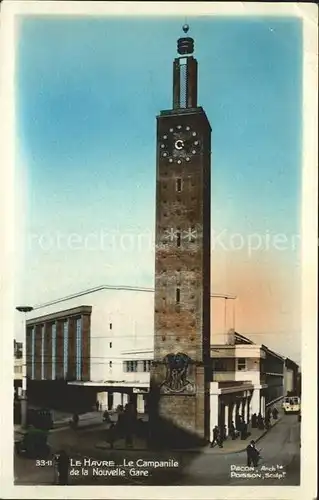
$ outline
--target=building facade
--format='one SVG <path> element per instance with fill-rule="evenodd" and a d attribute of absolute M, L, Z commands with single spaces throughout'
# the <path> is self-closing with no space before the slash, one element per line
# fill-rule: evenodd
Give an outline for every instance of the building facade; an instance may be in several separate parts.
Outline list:
<path fill-rule="evenodd" d="M 26 337 L 26 354 L 28 389 L 29 397 L 33 400 L 56 396 L 55 405 L 69 403 L 75 405 L 80 397 L 86 409 L 95 404 L 97 398 L 103 406 L 113 407 L 126 402 L 129 393 L 143 385 L 142 372 L 135 370 L 135 365 L 130 364 L 136 357 L 125 356 L 126 350 L 137 351 L 146 348 L 153 349 L 152 327 L 153 321 L 154 294 L 152 289 L 141 289 L 126 287 L 102 287 L 86 291 L 36 307 L 28 315 Z M 144 369 L 143 356 L 139 361 L 138 370 Z M 149 370 L 149 365 L 145 364 L 145 369 Z"/>
<path fill-rule="evenodd" d="M 23 343 L 18 341 L 14 340 L 14 392 L 15 398 L 16 398 L 21 395 L 22 391 L 23 368 Z"/>
<path fill-rule="evenodd" d="M 123 287 L 102 287 L 81 292 L 37 307 L 27 316 L 27 354 L 28 396 L 31 402 L 38 400 L 50 407 L 59 407 L 67 409 L 68 405 L 83 411 L 91 409 L 98 400 L 102 408 L 111 410 L 131 400 L 141 414 L 149 411 L 150 374 L 154 357 L 154 290 Z M 267 405 L 275 404 L 278 397 L 285 395 L 283 370 L 285 365 L 298 369 L 296 364 L 278 355 L 262 344 L 258 345 L 229 328 L 234 318 L 233 312 L 229 305 L 231 301 L 219 296 L 211 296 L 211 313 L 214 320 L 211 325 L 209 368 L 210 373 L 209 396 L 210 406 L 209 429 L 223 422 L 228 426 L 238 412 L 249 419 L 253 413 L 264 413 Z M 229 311 L 224 310 L 228 303 Z M 77 320 L 84 317 L 81 323 Z"/>
<path fill-rule="evenodd" d="M 284 395 L 300 395 L 301 391 L 298 390 L 299 367 L 296 363 L 289 358 L 285 358 L 284 367 Z"/>
<path fill-rule="evenodd" d="M 247 424 L 254 413 L 260 414 L 265 417 L 267 407 L 275 405 L 284 395 L 284 372 L 285 358 L 276 353 L 263 344 L 258 345 L 231 329 L 226 337 L 217 335 L 219 343 L 211 345 L 211 351 L 213 382 L 211 386 L 211 429 L 214 425 L 225 425 L 228 430 L 230 423 L 235 420 L 237 414 L 242 415 Z M 217 411 L 212 411 L 215 406 Z"/>

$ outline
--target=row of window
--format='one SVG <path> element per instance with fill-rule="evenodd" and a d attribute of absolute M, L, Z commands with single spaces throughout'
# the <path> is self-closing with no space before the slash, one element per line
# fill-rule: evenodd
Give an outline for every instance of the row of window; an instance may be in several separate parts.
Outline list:
<path fill-rule="evenodd" d="M 126 372 L 150 372 L 151 366 L 151 360 L 135 360 L 131 361 L 124 361 L 123 364 L 123 371 Z"/>
<path fill-rule="evenodd" d="M 216 371 L 228 371 L 230 370 L 230 366 L 227 359 L 214 359 L 213 362 L 213 370 Z M 236 370 L 241 371 L 246 371 L 247 369 L 247 365 L 246 358 L 237 358 L 236 360 L 237 366 Z"/>
<path fill-rule="evenodd" d="M 81 318 L 77 318 L 76 323 L 76 379 L 81 380 L 82 360 L 82 322 Z M 57 327 L 56 323 L 53 323 L 51 329 L 52 348 L 51 353 L 51 359 L 52 363 L 51 367 L 51 376 L 52 380 L 56 380 L 56 357 Z M 68 335 L 69 323 L 66 319 L 63 324 L 63 367 L 64 377 L 67 377 L 68 365 Z M 41 379 L 44 380 L 45 376 L 45 364 L 47 363 L 44 352 L 45 348 L 45 328 L 42 324 L 41 333 Z M 35 380 L 35 327 L 33 327 L 31 333 L 31 378 Z"/>

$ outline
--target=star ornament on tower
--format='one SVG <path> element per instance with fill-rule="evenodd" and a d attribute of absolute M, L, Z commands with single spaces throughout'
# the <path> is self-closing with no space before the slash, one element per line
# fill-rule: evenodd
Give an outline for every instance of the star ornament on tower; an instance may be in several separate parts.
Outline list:
<path fill-rule="evenodd" d="M 166 239 L 172 242 L 178 239 L 179 232 L 173 228 L 170 228 L 165 230 L 165 239 Z"/>
<path fill-rule="evenodd" d="M 197 236 L 197 231 L 195 229 L 191 228 L 190 227 L 187 231 L 183 231 L 183 239 L 187 240 L 189 242 L 194 242 L 196 240 Z"/>

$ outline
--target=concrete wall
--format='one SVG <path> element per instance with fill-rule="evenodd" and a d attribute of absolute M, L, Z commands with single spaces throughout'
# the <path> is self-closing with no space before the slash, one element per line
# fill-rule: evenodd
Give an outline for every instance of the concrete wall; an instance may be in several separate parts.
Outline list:
<path fill-rule="evenodd" d="M 286 371 L 285 369 L 284 380 L 284 394 L 287 394 L 287 392 L 294 391 L 294 374 L 293 370 L 291 370 L 287 369 Z"/>
<path fill-rule="evenodd" d="M 17 380 L 22 380 L 23 370 L 23 359 L 16 359 L 15 357 L 14 362 L 14 379 Z"/>
<path fill-rule="evenodd" d="M 134 374 L 126 374 L 123 370 L 123 350 L 136 350 L 147 349 L 153 351 L 153 336 L 154 296 L 152 292 L 143 291 L 119 290 L 109 289 L 111 290 L 102 290 L 66 300 L 58 303 L 36 309 L 27 315 L 31 319 L 84 305 L 92 306 L 91 320 L 90 355 L 91 359 L 90 374 L 91 381 L 120 380 L 130 379 Z M 144 378 L 148 375 L 138 374 Z M 147 354 L 145 359 L 150 359 Z M 126 359 L 132 359 L 129 355 Z"/>

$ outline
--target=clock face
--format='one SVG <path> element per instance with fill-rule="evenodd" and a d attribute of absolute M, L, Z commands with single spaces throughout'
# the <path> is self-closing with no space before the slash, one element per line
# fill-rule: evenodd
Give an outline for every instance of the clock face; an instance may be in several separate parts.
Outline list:
<path fill-rule="evenodd" d="M 169 127 L 169 128 L 161 134 L 159 141 L 160 156 L 164 159 L 168 160 L 169 163 L 174 163 L 181 164 L 190 162 L 192 158 L 200 152 L 201 144 L 198 133 L 195 129 L 188 125 L 177 125 Z"/>

